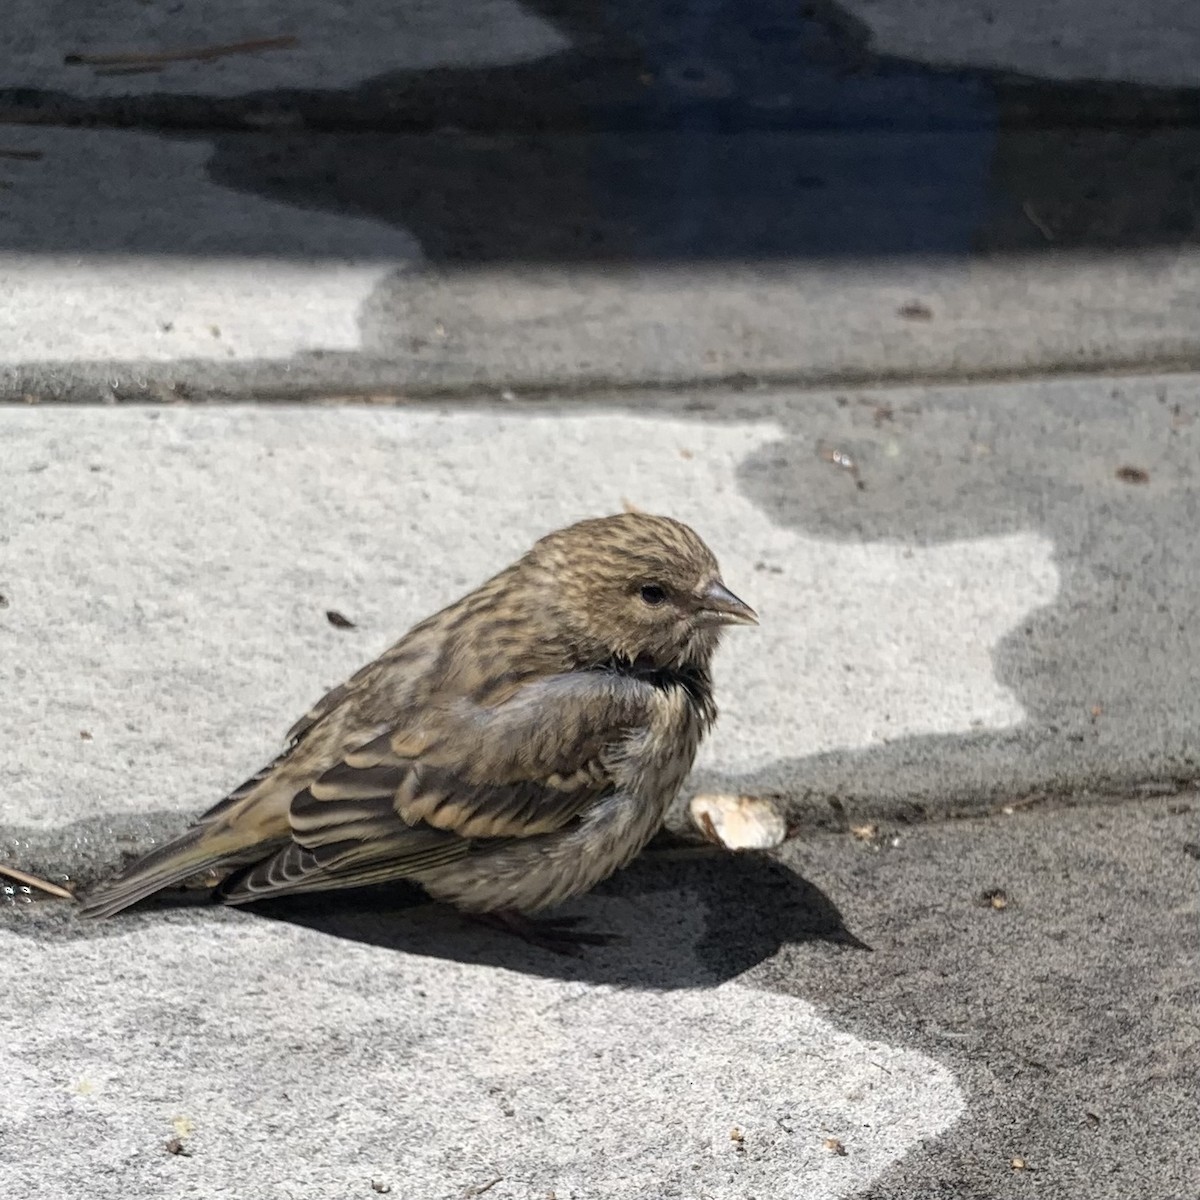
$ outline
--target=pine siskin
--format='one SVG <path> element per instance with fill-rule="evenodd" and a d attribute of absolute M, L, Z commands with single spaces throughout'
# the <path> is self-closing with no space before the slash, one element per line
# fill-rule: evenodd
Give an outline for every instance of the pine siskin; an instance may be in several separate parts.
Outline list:
<path fill-rule="evenodd" d="M 540 539 L 525 556 L 462 599 L 426 620 L 321 701 L 292 728 L 286 752 L 175 838 L 86 895 L 81 910 L 88 916 L 112 915 L 159 890 L 207 873 L 225 903 L 409 879 L 466 912 L 491 914 L 519 929 L 523 917 L 583 893 L 630 861 L 656 832 L 692 765 L 698 745 L 716 717 L 709 667 L 723 625 L 757 623 L 755 613 L 723 585 L 713 553 L 689 527 L 668 518 L 630 512 L 578 523 Z"/>

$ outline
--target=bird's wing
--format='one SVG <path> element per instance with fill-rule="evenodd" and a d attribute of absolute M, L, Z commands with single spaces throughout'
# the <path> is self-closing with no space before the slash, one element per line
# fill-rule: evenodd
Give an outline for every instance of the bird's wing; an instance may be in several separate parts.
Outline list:
<path fill-rule="evenodd" d="M 580 672 L 554 676 L 521 685 L 502 703 L 484 706 L 462 698 L 426 707 L 418 716 L 349 751 L 294 798 L 289 814 L 293 843 L 227 884 L 225 898 L 234 903 L 270 894 L 352 886 L 410 875 L 463 857 L 477 840 L 531 837 L 559 830 L 615 788 L 611 767 L 628 738 L 651 723 L 658 690 L 649 682 L 609 672 Z"/>
<path fill-rule="evenodd" d="M 292 747 L 326 718 L 342 709 L 359 693 L 370 691 L 381 677 L 395 676 L 398 665 L 406 658 L 413 659 L 414 675 L 419 671 L 418 659 L 431 647 L 433 639 L 423 635 L 423 627 L 418 627 L 370 663 L 361 668 L 347 680 L 331 689 L 289 729 L 285 740 Z"/>

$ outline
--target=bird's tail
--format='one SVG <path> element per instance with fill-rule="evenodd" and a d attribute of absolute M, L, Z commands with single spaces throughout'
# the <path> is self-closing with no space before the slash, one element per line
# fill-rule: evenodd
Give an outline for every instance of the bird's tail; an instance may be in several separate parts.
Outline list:
<path fill-rule="evenodd" d="M 223 872 L 247 862 L 247 837 L 227 824 L 200 823 L 131 864 L 113 878 L 91 889 L 83 896 L 79 911 L 82 916 L 93 918 L 109 917 L 162 889 L 168 888 L 211 869 L 218 868 Z M 271 849 L 260 842 L 255 847 L 249 859 L 256 859 Z"/>
<path fill-rule="evenodd" d="M 255 774 L 199 818 L 196 823 L 175 838 L 125 867 L 114 877 L 90 889 L 81 899 L 80 914 L 86 917 L 108 917 L 165 888 L 169 888 L 211 869 L 218 869 L 223 877 L 232 869 L 248 865 L 271 853 L 289 840 L 287 814 L 290 791 L 271 786 L 271 777 L 286 753 Z"/>

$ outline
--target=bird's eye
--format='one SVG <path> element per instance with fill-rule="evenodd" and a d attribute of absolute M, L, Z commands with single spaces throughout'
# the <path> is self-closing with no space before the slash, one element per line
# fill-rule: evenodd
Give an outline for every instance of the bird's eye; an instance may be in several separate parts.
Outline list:
<path fill-rule="evenodd" d="M 654 584 L 643 585 L 640 591 L 641 600 L 651 606 L 657 606 L 662 604 L 666 599 L 666 592 L 661 586 Z"/>

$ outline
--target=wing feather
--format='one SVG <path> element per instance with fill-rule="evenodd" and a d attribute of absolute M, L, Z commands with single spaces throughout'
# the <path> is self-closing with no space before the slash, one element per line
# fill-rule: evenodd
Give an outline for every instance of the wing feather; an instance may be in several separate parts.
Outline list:
<path fill-rule="evenodd" d="M 494 845 L 497 839 L 536 837 L 562 829 L 615 789 L 614 768 L 629 737 L 648 724 L 657 689 L 643 680 L 608 672 L 578 672 L 538 679 L 516 688 L 502 704 L 484 705 L 460 698 L 424 706 L 412 718 L 350 749 L 293 798 L 288 815 L 293 843 L 226 883 L 225 898 L 233 904 L 265 896 L 373 883 L 414 875 L 465 856 L 481 843 Z"/>

